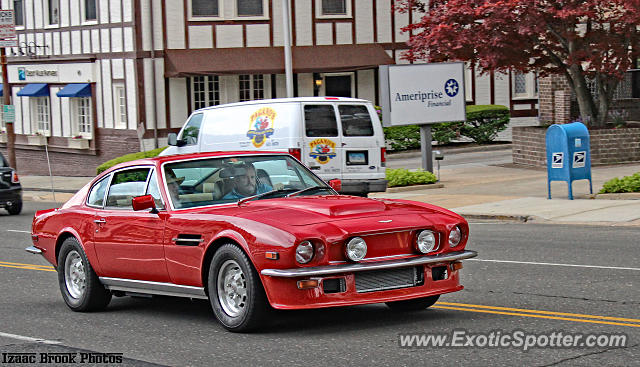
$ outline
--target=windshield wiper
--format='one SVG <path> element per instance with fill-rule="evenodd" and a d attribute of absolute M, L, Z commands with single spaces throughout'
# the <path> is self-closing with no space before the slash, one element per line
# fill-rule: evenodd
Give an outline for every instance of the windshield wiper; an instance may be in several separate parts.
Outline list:
<path fill-rule="evenodd" d="M 299 195 L 303 193 L 312 191 L 321 190 L 334 191 L 330 187 L 317 185 L 319 186 L 314 186 L 308 187 L 304 189 L 297 191 L 287 195 L 286 197 L 291 197 Z"/>
<path fill-rule="evenodd" d="M 289 192 L 297 190 L 295 189 L 287 188 L 289 189 L 277 189 L 273 190 L 260 194 L 248 197 L 241 199 L 237 202 L 238 206 L 239 206 L 243 203 L 256 199 L 258 199 L 278 193 Z"/>

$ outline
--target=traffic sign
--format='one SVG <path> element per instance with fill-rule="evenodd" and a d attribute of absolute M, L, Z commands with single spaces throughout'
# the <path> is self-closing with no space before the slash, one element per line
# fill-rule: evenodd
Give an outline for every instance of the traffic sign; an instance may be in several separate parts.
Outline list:
<path fill-rule="evenodd" d="M 15 121 L 15 106 L 13 105 L 3 105 L 3 121 L 6 123 L 14 123 Z"/>
<path fill-rule="evenodd" d="M 12 47 L 17 46 L 16 32 L 15 27 L 14 18 L 14 14 L 13 10 L 0 10 L 0 47 Z"/>

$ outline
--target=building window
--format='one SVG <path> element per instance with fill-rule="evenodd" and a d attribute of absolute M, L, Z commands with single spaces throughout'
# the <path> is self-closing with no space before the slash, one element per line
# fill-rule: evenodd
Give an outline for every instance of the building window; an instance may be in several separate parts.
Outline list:
<path fill-rule="evenodd" d="M 193 93 L 192 102 L 192 108 L 195 110 L 202 108 L 221 104 L 220 103 L 220 91 L 219 76 L 198 76 L 192 78 L 192 89 Z"/>
<path fill-rule="evenodd" d="M 191 15 L 194 17 L 219 17 L 219 7 L 218 0 L 191 0 Z"/>
<path fill-rule="evenodd" d="M 239 101 L 247 101 L 260 99 L 264 99 L 264 75 L 239 75 Z"/>
<path fill-rule="evenodd" d="M 74 134 L 79 135 L 86 138 L 91 138 L 92 130 L 92 120 L 91 97 L 84 97 L 82 98 L 74 98 L 76 105 L 76 116 L 74 130 Z"/>
<path fill-rule="evenodd" d="M 115 120 L 116 127 L 126 127 L 127 123 L 126 98 L 125 88 L 121 85 L 114 86 Z"/>
<path fill-rule="evenodd" d="M 537 86 L 537 78 L 535 73 L 528 73 L 526 74 L 518 72 L 514 72 L 512 75 L 512 82 L 513 98 L 532 98 L 536 97 L 538 93 Z"/>
<path fill-rule="evenodd" d="M 96 0 L 84 0 L 84 20 L 87 21 L 93 21 L 97 20 L 97 13 Z"/>
<path fill-rule="evenodd" d="M 14 14 L 15 24 L 17 26 L 24 26 L 24 15 L 23 4 L 23 0 L 14 0 L 13 3 Z"/>
<path fill-rule="evenodd" d="M 321 0 L 321 15 L 347 15 L 347 4 L 346 0 Z"/>
<path fill-rule="evenodd" d="M 49 0 L 47 1 L 48 11 L 48 24 L 51 25 L 57 25 L 59 22 L 59 0 Z"/>
<path fill-rule="evenodd" d="M 35 124 L 34 129 L 36 133 L 40 133 L 44 135 L 48 135 L 50 130 L 50 116 L 49 101 L 49 97 L 29 97 L 32 99 L 33 109 L 34 107 L 33 114 Z"/>
<path fill-rule="evenodd" d="M 263 0 L 236 0 L 237 14 L 238 17 L 247 16 L 264 16 L 264 5 Z"/>

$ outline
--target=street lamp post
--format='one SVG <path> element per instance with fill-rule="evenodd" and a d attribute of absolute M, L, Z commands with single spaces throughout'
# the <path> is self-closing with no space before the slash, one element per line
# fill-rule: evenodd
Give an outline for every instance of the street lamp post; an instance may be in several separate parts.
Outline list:
<path fill-rule="evenodd" d="M 285 77 L 286 75 L 286 88 L 287 98 L 293 98 L 293 82 L 292 61 L 291 42 L 290 11 L 289 0 L 282 0 L 283 13 L 284 43 Z"/>

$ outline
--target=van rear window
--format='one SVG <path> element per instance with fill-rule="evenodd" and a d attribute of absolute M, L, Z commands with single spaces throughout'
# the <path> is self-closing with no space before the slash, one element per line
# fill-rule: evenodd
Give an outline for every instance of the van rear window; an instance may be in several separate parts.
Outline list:
<path fill-rule="evenodd" d="M 374 134 L 372 123 L 368 110 L 366 106 L 358 105 L 341 105 L 338 107 L 342 124 L 343 136 L 373 136 Z"/>
<path fill-rule="evenodd" d="M 334 110 L 332 105 L 304 105 L 305 119 L 305 128 L 307 137 L 331 137 L 338 136 L 337 122 Z"/>

